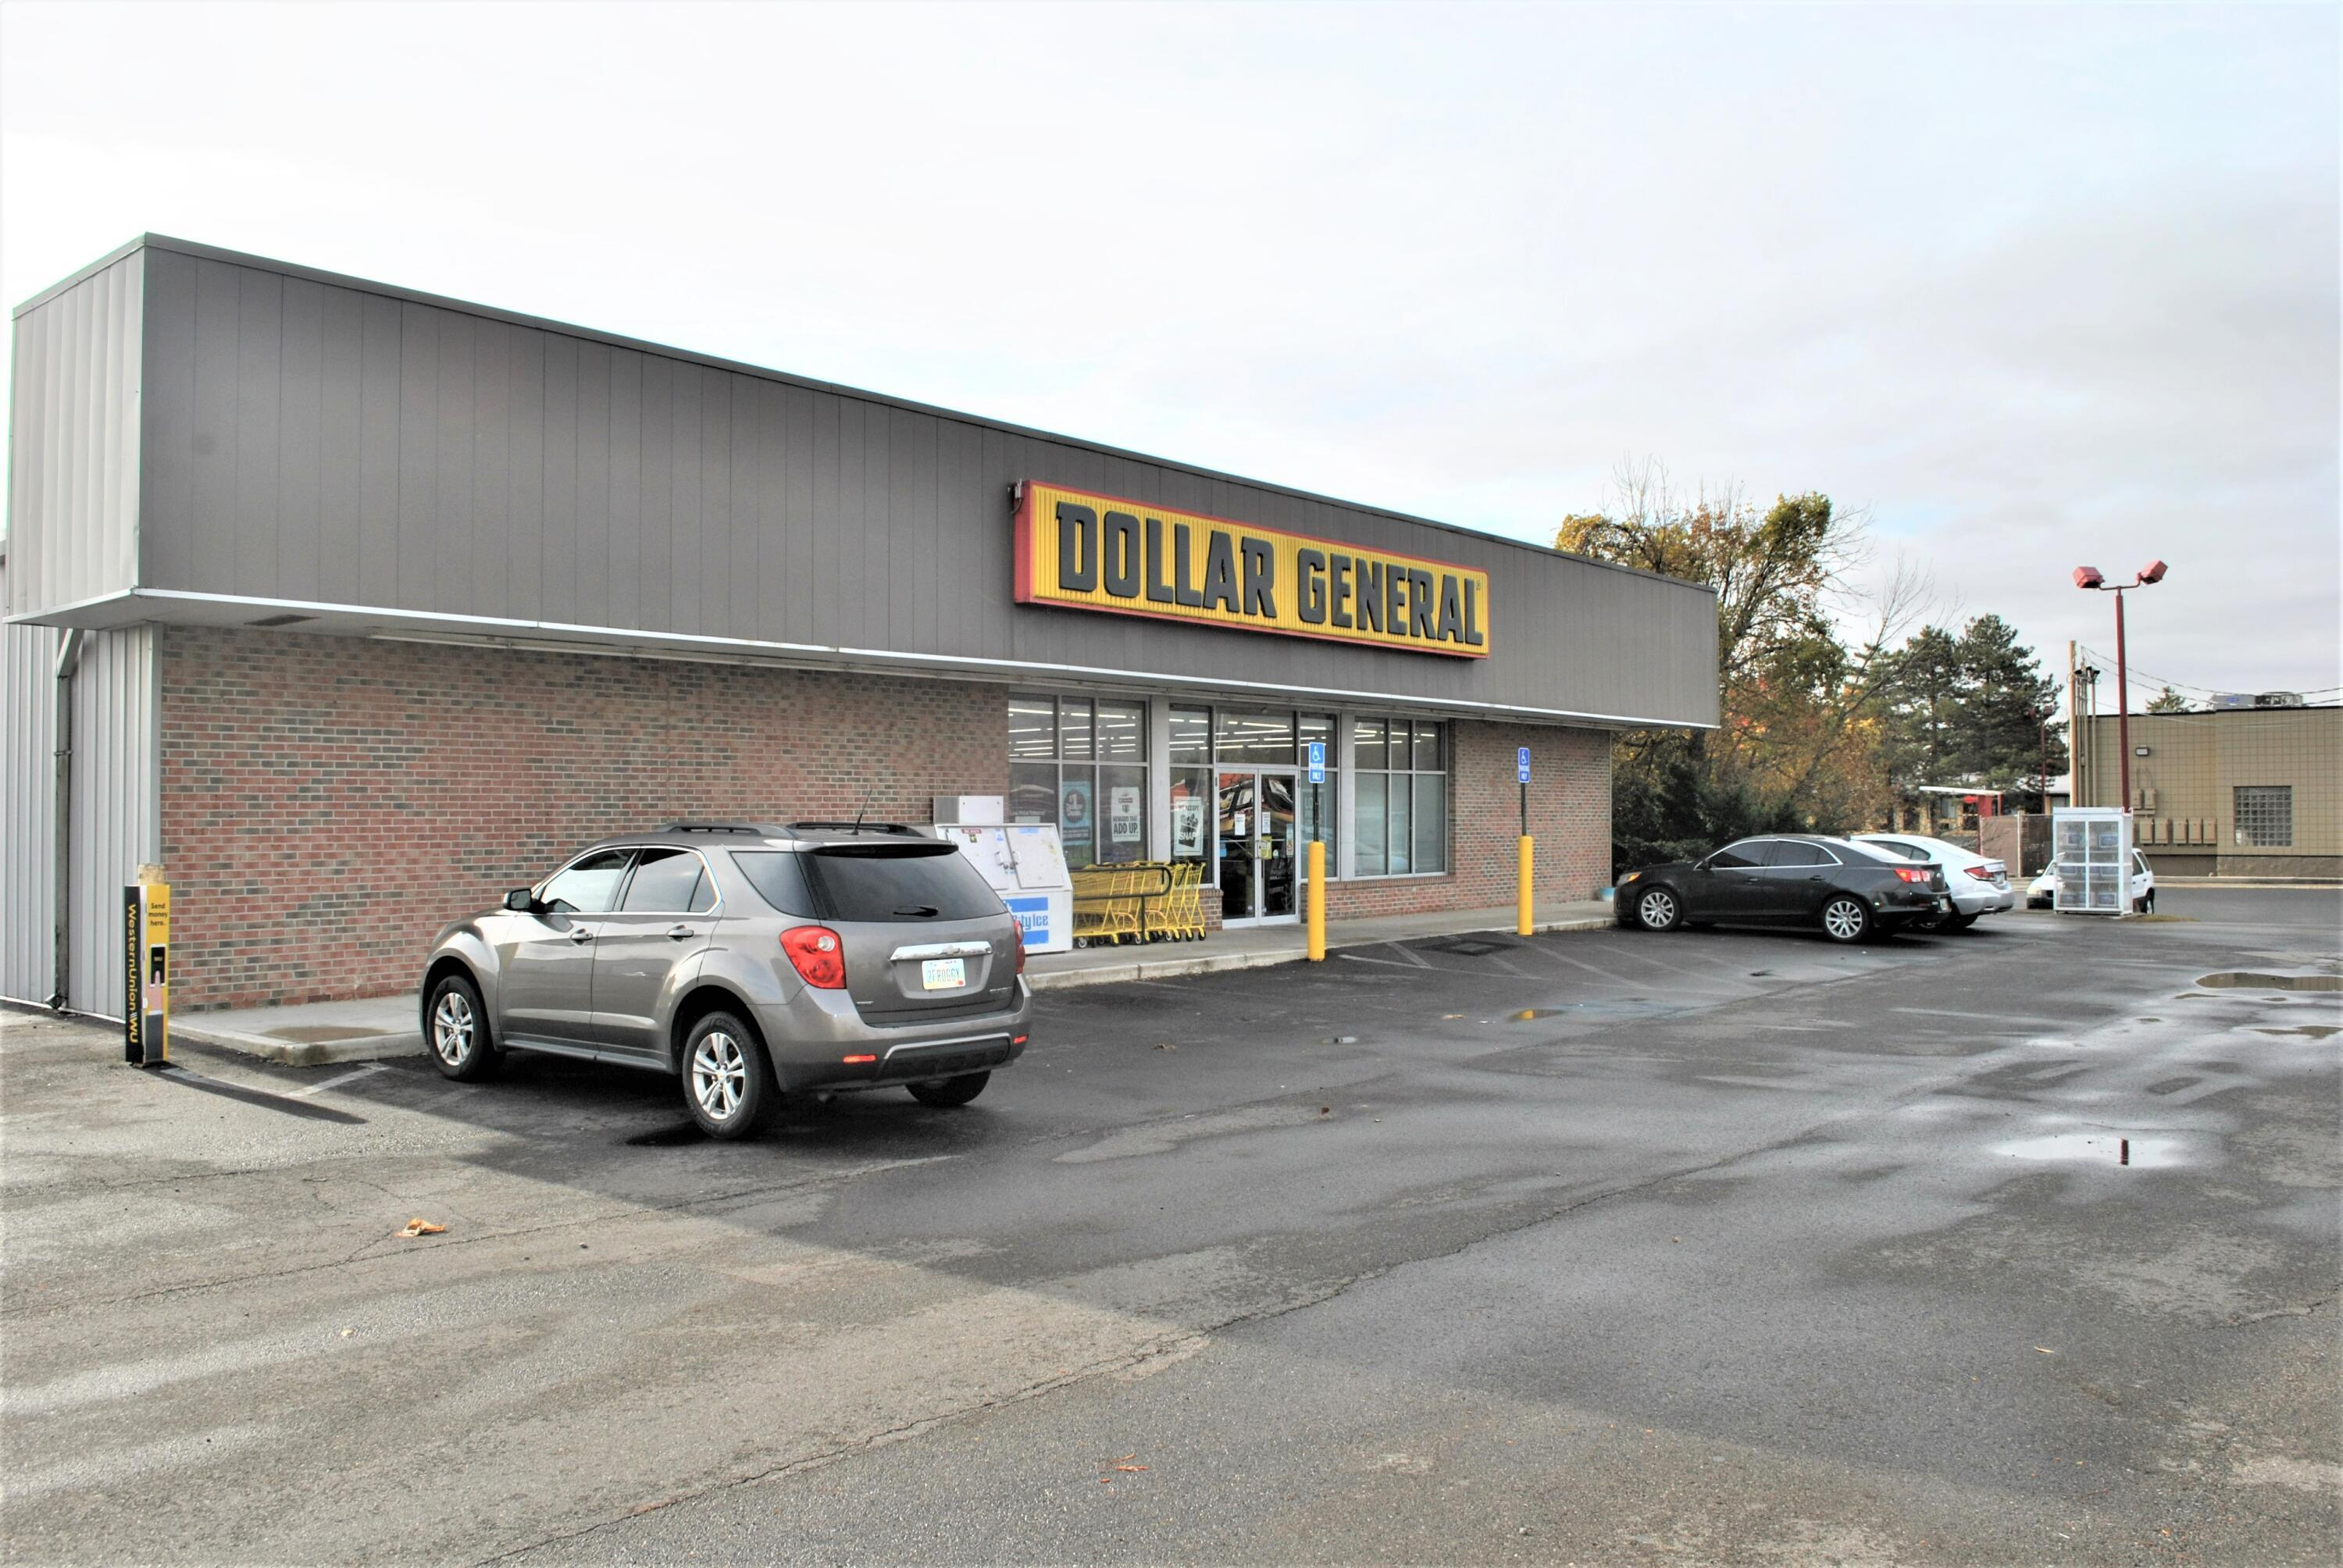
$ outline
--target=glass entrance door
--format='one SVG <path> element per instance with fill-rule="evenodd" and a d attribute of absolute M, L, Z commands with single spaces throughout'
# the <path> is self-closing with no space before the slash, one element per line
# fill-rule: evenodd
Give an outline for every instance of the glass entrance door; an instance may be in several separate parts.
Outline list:
<path fill-rule="evenodd" d="M 1297 920 L 1295 775 L 1292 772 L 1222 771 L 1217 775 L 1218 869 L 1224 926 Z"/>

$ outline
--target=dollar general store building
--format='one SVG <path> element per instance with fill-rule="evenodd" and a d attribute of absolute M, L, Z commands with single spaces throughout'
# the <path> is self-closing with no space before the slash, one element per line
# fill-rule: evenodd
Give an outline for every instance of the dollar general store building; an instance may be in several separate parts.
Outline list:
<path fill-rule="evenodd" d="M 1396 513 L 509 313 L 150 235 L 17 309 L 5 593 L 0 995 L 115 1013 L 120 888 L 143 862 L 161 863 L 175 889 L 175 1006 L 297 1002 L 403 990 L 437 929 L 598 836 L 674 818 L 870 815 L 925 823 L 935 796 L 1001 794 L 1012 819 L 1059 822 L 1072 861 L 1201 860 L 1220 922 L 1294 919 L 1298 843 L 1329 843 L 1332 916 L 1481 907 L 1512 900 L 1517 748 L 1529 749 L 1541 894 L 1583 899 L 1608 879 L 1610 737 L 1622 727 L 1713 725 L 1718 717 L 1714 599 L 1707 590 Z"/>

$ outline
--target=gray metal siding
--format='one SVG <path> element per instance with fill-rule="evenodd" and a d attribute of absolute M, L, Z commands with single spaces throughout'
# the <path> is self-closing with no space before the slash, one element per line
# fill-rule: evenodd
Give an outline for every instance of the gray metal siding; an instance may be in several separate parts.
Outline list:
<path fill-rule="evenodd" d="M 16 317 L 14 324 L 6 614 L 41 612 L 126 589 L 134 582 L 139 512 L 140 396 L 146 252 L 136 251 L 55 293 Z"/>
<path fill-rule="evenodd" d="M 87 633 L 74 689 L 75 706 L 71 844 L 74 897 L 69 1002 L 73 1010 L 117 1019 L 121 1014 L 122 963 L 120 889 L 136 879 L 138 865 L 160 859 L 158 753 L 153 628 L 143 626 Z"/>
<path fill-rule="evenodd" d="M 54 667 L 62 631 L 45 626 L 0 625 L 0 999 L 45 1003 L 53 992 L 54 941 Z M 0 566 L 0 583 L 5 583 L 10 569 Z"/>
<path fill-rule="evenodd" d="M 1706 592 L 1481 536 L 961 417 L 451 307 L 158 245 L 150 247 L 145 581 L 154 587 L 414 612 L 1054 665 L 1698 723 L 1715 721 L 1714 600 Z M 1147 502 L 1474 566 L 1492 574 L 1491 658 L 1473 661 L 1013 605 L 1010 486 L 1029 478 L 1105 490 Z"/>
<path fill-rule="evenodd" d="M 74 678 L 72 840 L 74 906 L 67 1002 L 74 1011 L 119 1018 L 121 949 L 118 890 L 159 851 L 159 786 L 152 628 L 86 632 Z M 0 998 L 45 1004 L 55 992 L 55 667 L 64 632 L 45 626 L 0 626 Z M 14 577 L 13 558 L 0 578 Z"/>

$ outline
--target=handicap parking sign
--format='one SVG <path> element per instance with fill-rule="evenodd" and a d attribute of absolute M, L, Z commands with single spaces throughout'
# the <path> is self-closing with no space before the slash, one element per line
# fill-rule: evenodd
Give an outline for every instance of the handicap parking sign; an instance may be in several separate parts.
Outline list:
<path fill-rule="evenodd" d="M 1518 782 L 1525 784 L 1531 781 L 1531 755 L 1529 747 L 1523 746 L 1517 749 L 1517 769 Z"/>
<path fill-rule="evenodd" d="M 1322 741 L 1312 741 L 1308 744 L 1308 781 L 1314 784 L 1322 784 L 1325 780 L 1325 743 Z"/>

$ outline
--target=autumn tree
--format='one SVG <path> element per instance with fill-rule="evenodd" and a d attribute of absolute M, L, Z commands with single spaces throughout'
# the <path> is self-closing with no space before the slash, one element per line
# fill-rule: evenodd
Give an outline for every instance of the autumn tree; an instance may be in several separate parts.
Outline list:
<path fill-rule="evenodd" d="M 1917 598 L 1917 584 L 1902 571 L 1866 608 L 1868 633 L 1851 640 L 1841 628 L 1856 605 L 1845 578 L 1865 554 L 1862 526 L 1819 492 L 1781 497 L 1762 511 L 1735 491 L 1683 498 L 1673 493 L 1665 470 L 1655 464 L 1622 471 L 1605 512 L 1565 517 L 1554 540 L 1559 549 L 1708 585 L 1716 590 L 1722 724 L 1717 732 L 1644 731 L 1623 736 L 1614 753 L 1614 852 L 1622 866 L 1704 850 L 1726 838 L 1751 831 L 1850 827 L 1876 816 L 1886 801 L 1877 704 L 1894 664 L 1886 650 Z"/>
<path fill-rule="evenodd" d="M 2145 711 L 2150 714 L 2185 714 L 2194 710 L 2192 703 L 2167 684 L 2147 706 Z"/>

